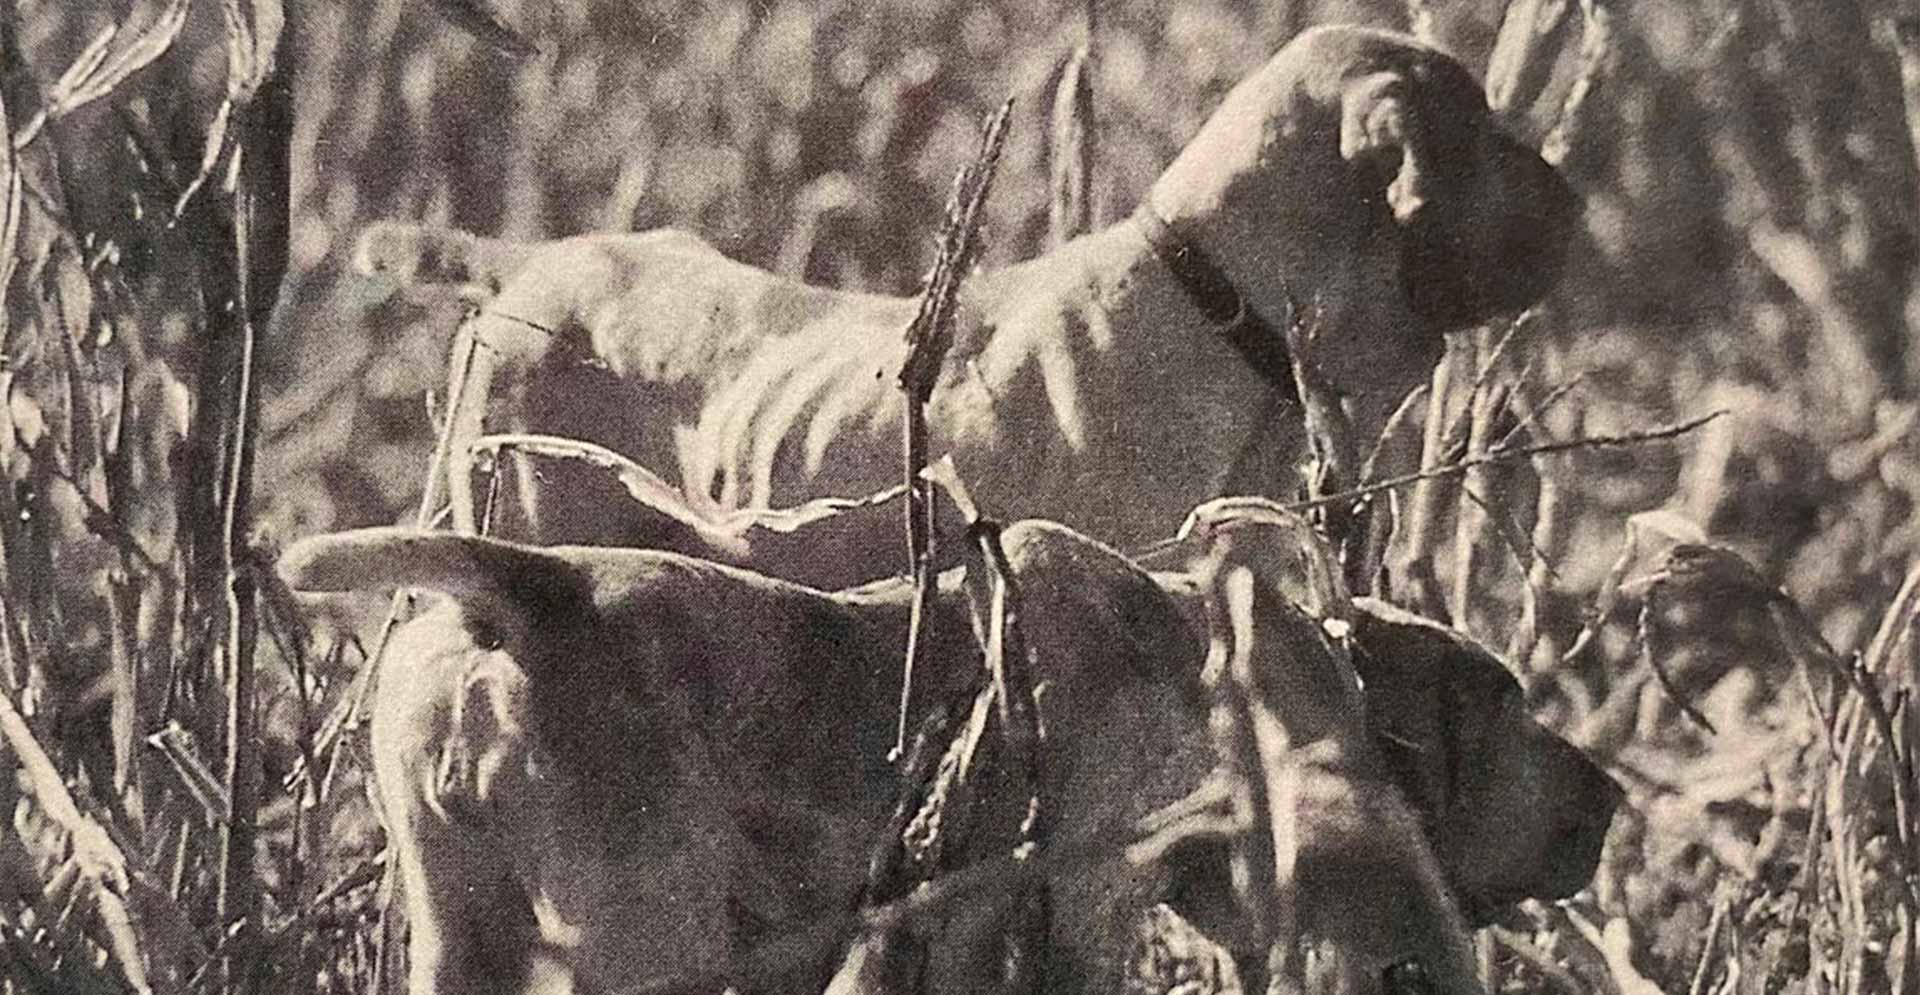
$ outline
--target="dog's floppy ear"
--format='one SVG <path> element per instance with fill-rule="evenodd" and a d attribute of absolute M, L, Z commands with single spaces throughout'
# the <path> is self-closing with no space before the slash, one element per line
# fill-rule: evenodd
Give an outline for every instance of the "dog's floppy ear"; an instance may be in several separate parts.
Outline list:
<path fill-rule="evenodd" d="M 470 623 L 500 638 L 526 631 L 544 614 L 591 602 L 591 577 L 563 557 L 541 549 L 451 532 L 395 527 L 377 527 L 306 538 L 291 545 L 279 559 L 276 567 L 290 589 L 307 592 L 339 592 L 401 588 L 422 588 L 447 594 L 462 606 Z"/>
<path fill-rule="evenodd" d="M 1425 126 L 1407 92 L 1408 84 L 1400 73 L 1385 70 L 1350 81 L 1342 94 L 1340 151 L 1344 160 L 1380 170 L 1383 176 L 1391 170 L 1393 179 L 1385 186 L 1387 199 L 1396 219 L 1405 223 L 1427 202 L 1431 172 L 1423 136 Z"/>
<path fill-rule="evenodd" d="M 1020 587 L 1024 634 L 1048 661 L 1050 678 L 1060 680 L 1073 670 L 1103 682 L 1131 679 L 1143 673 L 1157 677 L 1181 675 L 1180 661 L 1198 657 L 1203 648 L 1187 625 L 1177 603 L 1163 592 L 1150 576 L 1117 551 L 1066 526 L 1039 520 L 1026 520 L 1007 525 L 1000 538 L 1014 580 Z M 984 586 L 973 596 L 980 619 L 990 589 Z M 969 559 L 969 586 L 973 585 L 974 559 Z"/>
<path fill-rule="evenodd" d="M 1592 881 L 1612 818 L 1623 797 L 1617 785 L 1591 759 L 1531 717 L 1518 681 L 1498 658 L 1463 634 L 1383 602 L 1364 598 L 1355 600 L 1356 664 L 1369 683 L 1369 719 L 1389 771 L 1433 827 L 1436 849 L 1471 923 L 1486 924 L 1497 912 L 1526 898 L 1552 900 L 1572 894 Z"/>

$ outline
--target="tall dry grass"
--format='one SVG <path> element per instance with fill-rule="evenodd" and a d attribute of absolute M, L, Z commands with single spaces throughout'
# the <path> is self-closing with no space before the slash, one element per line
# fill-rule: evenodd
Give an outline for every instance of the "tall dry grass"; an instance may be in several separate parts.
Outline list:
<path fill-rule="evenodd" d="M 1 790 L 13 825 L 0 859 L 0 985 L 11 990 L 178 992 L 350 986 L 368 935 L 354 910 L 341 917 L 325 838 L 310 822 L 334 814 L 307 784 L 289 790 L 276 782 L 307 744 L 325 686 L 308 664 L 306 627 L 283 592 L 263 592 L 252 491 L 261 429 L 260 356 L 289 263 L 295 59 L 281 41 L 293 28 L 277 0 L 225 3 L 210 36 L 183 1 L 147 5 L 114 22 L 67 22 L 74 35 L 51 38 L 39 11 L 1 10 L 4 171 L 5 416 L 0 451 L 7 477 L 0 537 L 0 739 L 16 773 Z M 199 115 L 134 95 L 166 91 L 142 84 L 182 72 L 176 53 L 197 32 L 227 66 Z M 71 127 L 112 136 L 134 176 L 127 187 L 104 186 L 61 155 Z M 61 42 L 80 42 L 50 79 L 33 72 Z M 105 216 L 133 222 L 108 234 L 92 225 Z"/>

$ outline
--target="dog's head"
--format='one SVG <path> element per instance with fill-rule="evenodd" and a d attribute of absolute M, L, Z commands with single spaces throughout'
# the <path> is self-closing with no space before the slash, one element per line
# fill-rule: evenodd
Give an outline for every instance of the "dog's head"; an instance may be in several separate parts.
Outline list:
<path fill-rule="evenodd" d="M 1427 831 L 1467 917 L 1482 924 L 1499 910 L 1527 898 L 1554 899 L 1572 894 L 1591 881 L 1612 816 L 1623 796 L 1618 786 L 1580 751 L 1536 722 L 1527 709 L 1518 683 L 1491 653 L 1437 624 L 1371 599 L 1358 599 L 1355 620 L 1355 666 L 1366 683 L 1368 716 L 1376 743 L 1394 779 L 1430 824 Z"/>
<path fill-rule="evenodd" d="M 1202 570 L 1211 562 L 1248 566 L 1267 596 L 1254 602 L 1254 632 L 1269 631 L 1305 650 L 1326 640 L 1290 618 L 1302 605 L 1317 619 L 1346 621 L 1351 627 L 1347 653 L 1309 652 L 1303 658 L 1352 663 L 1344 678 L 1312 690 L 1301 673 L 1269 678 L 1287 698 L 1285 710 L 1311 720 L 1314 701 L 1334 705 L 1355 673 L 1370 743 L 1388 778 L 1417 812 L 1464 914 L 1477 925 L 1525 898 L 1561 898 L 1587 885 L 1596 869 L 1600 846 L 1622 794 L 1616 785 L 1577 749 L 1535 721 L 1527 711 L 1518 682 L 1492 654 L 1449 629 L 1376 600 L 1348 597 L 1330 555 L 1304 521 L 1263 499 L 1231 498 L 1196 507 L 1181 532 L 1189 541 L 1169 553 L 1203 550 Z M 1190 625 L 1205 626 L 1200 587 L 1193 571 L 1156 574 L 1156 581 L 1183 603 Z"/>
<path fill-rule="evenodd" d="M 1255 304 L 1277 323 L 1288 299 L 1321 313 L 1314 358 L 1337 386 L 1354 396 L 1376 387 L 1401 391 L 1430 370 L 1445 334 L 1536 303 L 1556 281 L 1580 209 L 1576 197 L 1551 166 L 1497 128 L 1479 84 L 1456 59 L 1404 35 L 1354 26 L 1328 26 L 1304 32 L 1235 89 L 1148 195 L 1151 205 L 1170 223 L 1199 239 Z"/>
<path fill-rule="evenodd" d="M 1399 278 L 1414 313 L 1435 329 L 1451 332 L 1533 304 L 1549 291 L 1558 276 L 1579 205 L 1564 179 L 1533 151 L 1502 132 L 1494 122 L 1479 85 L 1459 62 L 1438 51 L 1371 31 L 1325 30 L 1304 35 L 1298 44 L 1310 72 L 1339 68 L 1338 81 L 1314 80 L 1308 89 L 1334 82 L 1338 95 L 1340 152 L 1365 196 L 1382 199 L 1398 230 Z"/>

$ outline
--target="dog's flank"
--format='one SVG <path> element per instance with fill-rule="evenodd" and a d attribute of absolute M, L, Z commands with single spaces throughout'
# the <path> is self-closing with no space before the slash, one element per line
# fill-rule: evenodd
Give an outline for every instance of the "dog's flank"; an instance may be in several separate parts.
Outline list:
<path fill-rule="evenodd" d="M 378 530 L 307 540 L 288 550 L 283 569 L 293 584 L 417 583 L 458 594 L 397 632 L 377 690 L 372 737 L 376 780 L 413 927 L 414 991 L 461 992 L 526 978 L 535 961 L 586 988 L 646 984 L 748 963 L 755 944 L 804 924 L 846 915 L 862 881 L 862 862 L 902 785 L 886 760 L 908 598 L 898 583 L 834 596 L 670 553 L 582 548 L 532 549 L 479 538 Z M 1134 919 L 1165 901 L 1250 955 L 1251 938 L 1236 934 L 1219 849 L 1202 843 L 1143 867 L 1118 860 L 1117 841 L 1211 776 L 1214 760 L 1197 678 L 1205 653 L 1187 619 L 1195 609 L 1109 549 L 1056 526 L 1023 522 L 1004 533 L 1008 556 L 1023 591 L 1024 631 L 1046 670 L 1046 799 L 1055 824 L 1049 847 L 1107 846 L 1114 858 L 1051 873 L 1050 979 L 1069 989 L 1115 983 L 1130 955 Z M 1592 768 L 1502 728 L 1455 741 L 1490 751 L 1483 757 L 1422 756 L 1421 762 L 1496 781 L 1495 794 L 1460 792 L 1482 807 L 1408 808 L 1366 741 L 1342 734 L 1362 720 L 1336 693 L 1331 701 L 1275 700 L 1298 724 L 1316 713 L 1331 734 L 1298 749 L 1301 929 L 1341 941 L 1366 972 L 1417 956 L 1448 992 L 1477 992 L 1448 881 L 1473 893 L 1547 894 L 1564 823 L 1604 829 L 1612 795 L 1566 795 L 1511 809 L 1496 793 L 1508 777 L 1577 786 Z M 927 703 L 969 695 L 980 667 L 959 577 L 948 574 L 934 603 Z M 1483 698 L 1412 693 L 1399 699 L 1409 707 L 1466 710 L 1417 721 L 1366 708 L 1385 725 L 1517 723 L 1522 715 Z M 1442 863 L 1427 842 L 1443 818 L 1491 823 L 1492 832 L 1463 834 Z M 589 590 L 569 605 L 525 584 L 526 577 L 566 576 Z M 938 941 L 962 965 L 979 936 L 951 924 Z M 833 953 L 827 943 L 801 972 L 816 989 Z M 1301 644 L 1293 664 L 1311 671 L 1332 662 Z M 1295 680 L 1274 685 L 1296 698 L 1333 685 Z M 1369 700 L 1405 679 L 1389 670 L 1368 685 Z M 1005 913 L 970 907 L 966 921 L 998 925 Z M 786 982 L 730 976 L 745 991 Z"/>
<path fill-rule="evenodd" d="M 1307 31 L 1234 90 L 1149 192 L 1138 216 L 967 284 L 954 344 L 930 408 L 933 454 L 949 453 L 983 505 L 1008 518 L 1045 516 L 1127 548 L 1167 535 L 1191 506 L 1228 492 L 1289 497 L 1304 444 L 1298 417 L 1274 387 L 1289 371 L 1253 369 L 1150 246 L 1147 230 L 1165 230 L 1214 261 L 1251 313 L 1282 329 L 1296 304 L 1318 315 L 1308 357 L 1346 398 L 1361 438 L 1377 432 L 1400 397 L 1429 374 L 1446 332 L 1537 301 L 1553 280 L 1578 208 L 1565 183 L 1535 155 L 1496 131 L 1474 79 L 1452 59 L 1399 34 L 1349 27 Z M 407 240 L 389 223 L 361 247 L 377 268 L 427 281 L 439 273 L 497 289 L 471 325 L 499 373 L 505 428 L 589 439 L 677 480 L 691 501 L 721 511 L 872 493 L 895 482 L 898 404 L 891 387 L 913 301 L 804 286 L 729 259 L 688 233 L 590 235 L 517 247 L 443 232 Z M 636 507 L 591 468 L 549 464 L 537 486 L 523 467 L 517 511 L 501 521 L 539 541 L 677 545 L 686 529 Z M 898 571 L 892 529 L 849 526 L 816 534 L 806 551 L 757 550 L 750 560 L 774 573 L 835 587 Z M 482 368 L 455 417 L 454 514 L 472 519 L 466 449 L 481 431 L 493 376 Z"/>

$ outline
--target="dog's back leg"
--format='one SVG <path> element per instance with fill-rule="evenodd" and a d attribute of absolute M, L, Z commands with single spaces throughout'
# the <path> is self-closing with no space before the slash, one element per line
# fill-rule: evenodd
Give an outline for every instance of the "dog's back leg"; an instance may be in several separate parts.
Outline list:
<path fill-rule="evenodd" d="M 516 853 L 489 824 L 495 797 L 515 792 L 489 789 L 527 767 L 515 715 L 517 673 L 497 655 L 474 652 L 456 607 L 444 602 L 397 633 L 391 649 L 402 665 L 385 667 L 373 709 L 371 737 L 375 794 L 409 929 L 409 992 L 413 995 L 461 995 L 505 991 L 565 991 L 570 986 L 525 985 L 538 934 L 531 903 L 516 871 Z"/>
<path fill-rule="evenodd" d="M 409 991 L 414 995 L 468 995 L 516 990 L 528 977 L 536 928 L 528 903 L 503 854 L 433 812 L 418 798 L 401 806 L 385 805 L 390 859 L 394 860 L 409 931 Z M 542 985 L 534 989 L 544 992 L 557 989 Z"/>

